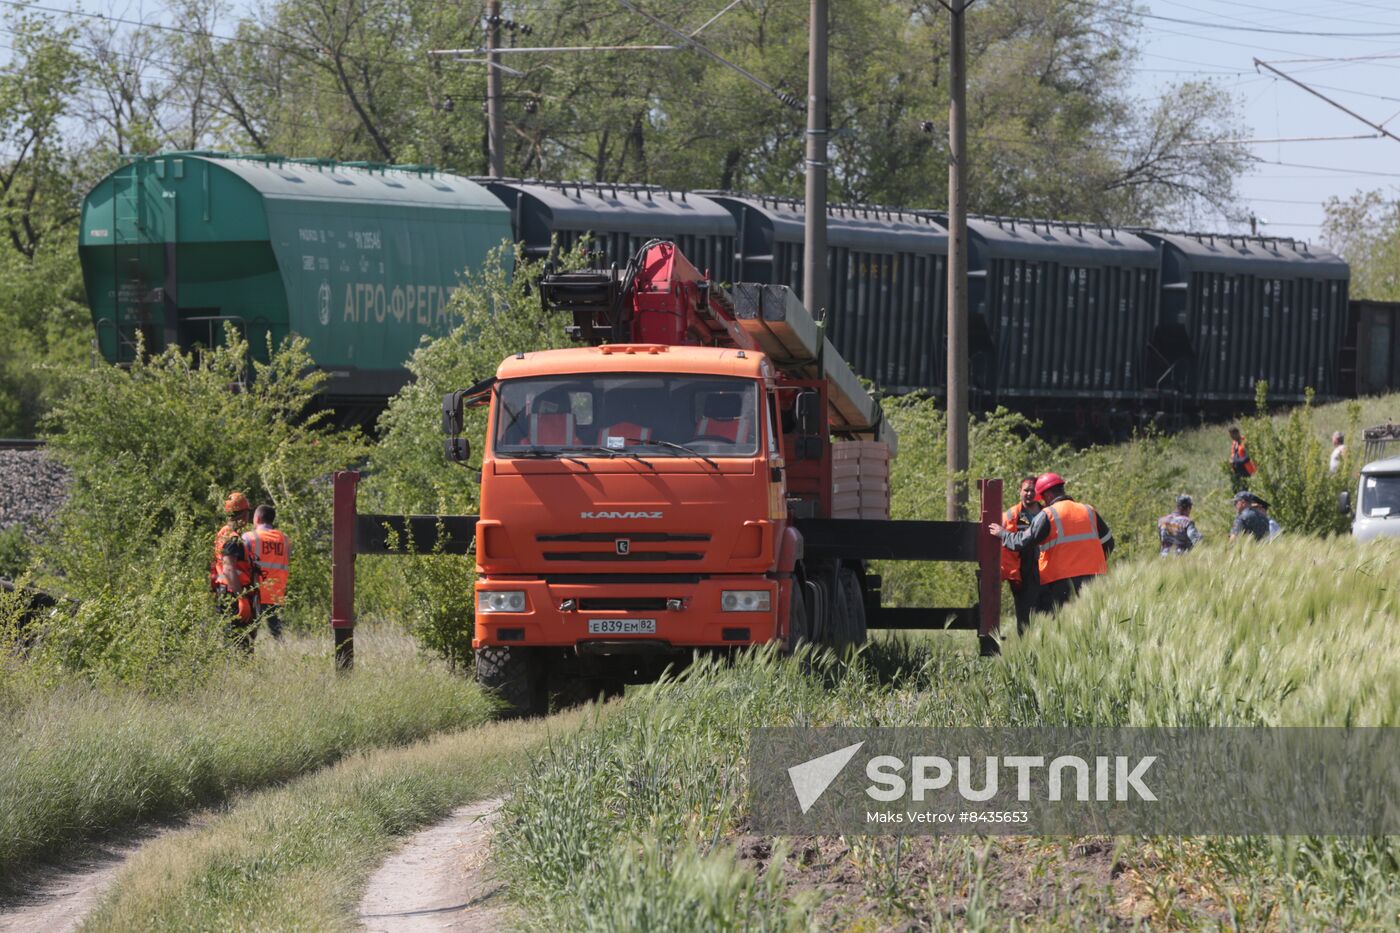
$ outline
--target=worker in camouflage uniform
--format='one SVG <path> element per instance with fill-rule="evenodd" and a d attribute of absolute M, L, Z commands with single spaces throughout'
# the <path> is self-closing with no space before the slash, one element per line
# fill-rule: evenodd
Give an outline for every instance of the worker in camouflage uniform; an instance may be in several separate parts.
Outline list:
<path fill-rule="evenodd" d="M 1171 513 L 1158 519 L 1159 540 L 1162 556 L 1183 554 L 1191 550 L 1203 540 L 1203 535 L 1199 530 L 1191 517 L 1193 501 L 1189 495 L 1180 495 L 1176 501 L 1176 509 Z"/>

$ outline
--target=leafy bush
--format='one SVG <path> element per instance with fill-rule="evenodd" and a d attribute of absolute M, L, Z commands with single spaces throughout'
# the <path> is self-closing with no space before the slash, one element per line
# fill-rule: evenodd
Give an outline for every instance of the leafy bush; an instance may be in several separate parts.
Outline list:
<path fill-rule="evenodd" d="M 18 576 L 29 566 L 32 549 L 21 526 L 12 526 L 6 529 L 0 529 L 0 578 L 12 579 Z"/>
<path fill-rule="evenodd" d="M 1319 535 L 1348 533 L 1352 516 L 1340 512 L 1337 506 L 1339 493 L 1353 488 L 1359 461 L 1351 451 L 1360 447 L 1360 406 L 1353 401 L 1347 405 L 1347 435 L 1353 439 L 1336 474 L 1329 472 L 1329 451 L 1311 425 L 1314 393 L 1308 388 L 1304 405 L 1293 409 L 1281 423 L 1270 417 L 1267 410 L 1267 383 L 1261 381 L 1256 388 L 1257 415 L 1242 425 L 1258 472 L 1250 479 L 1250 488 L 1270 503 L 1270 514 L 1289 532 Z"/>
<path fill-rule="evenodd" d="M 273 501 L 295 548 L 289 588 L 289 611 L 307 613 L 327 602 L 330 487 L 324 478 L 364 453 L 359 435 L 334 431 L 307 408 L 327 376 L 314 370 L 304 339 L 294 338 L 269 351 L 269 363 L 250 363 L 247 344 L 230 327 L 223 346 L 189 355 L 173 349 L 122 368 L 104 365 L 67 371 L 64 391 L 45 422 L 51 454 L 70 469 L 70 495 L 38 553 L 37 572 L 42 585 L 81 601 L 81 610 L 51 622 L 38 645 L 65 669 L 163 684 L 162 666 L 205 656 L 213 611 L 206 580 L 212 536 L 224 519 L 220 503 L 230 489 L 242 489 L 254 502 Z"/>

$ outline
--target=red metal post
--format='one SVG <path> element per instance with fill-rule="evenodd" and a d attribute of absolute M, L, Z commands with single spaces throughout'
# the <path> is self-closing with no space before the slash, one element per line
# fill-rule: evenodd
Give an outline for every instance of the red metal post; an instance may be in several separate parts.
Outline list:
<path fill-rule="evenodd" d="M 337 471 L 333 478 L 331 625 L 335 640 L 335 663 L 338 670 L 352 669 L 354 657 L 353 637 L 354 623 L 356 493 L 360 474 L 356 471 Z"/>
<path fill-rule="evenodd" d="M 987 639 L 994 638 L 999 632 L 1001 607 L 1000 540 L 987 532 L 988 524 L 1002 522 L 1002 481 L 998 479 L 984 479 L 978 481 L 981 500 L 980 518 L 977 529 L 977 545 L 979 600 L 979 637 L 983 643 L 984 654 L 988 646 Z"/>

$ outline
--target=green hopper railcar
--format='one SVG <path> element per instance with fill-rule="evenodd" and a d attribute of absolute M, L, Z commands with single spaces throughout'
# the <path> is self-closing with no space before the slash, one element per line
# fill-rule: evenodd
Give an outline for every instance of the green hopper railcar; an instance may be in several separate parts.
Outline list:
<path fill-rule="evenodd" d="M 446 332 L 448 299 L 465 274 L 478 269 L 490 251 L 513 239 L 509 211 L 483 187 L 465 178 L 420 167 L 240 156 L 203 151 L 166 153 L 132 159 L 102 180 L 84 200 L 79 251 L 100 352 L 112 363 L 130 362 L 142 345 L 146 351 L 217 344 L 229 323 L 248 336 L 256 356 L 265 358 L 268 337 L 275 346 L 292 333 L 309 339 L 312 358 L 332 376 L 326 399 L 332 406 L 379 405 L 408 378 L 403 365 L 423 336 Z"/>

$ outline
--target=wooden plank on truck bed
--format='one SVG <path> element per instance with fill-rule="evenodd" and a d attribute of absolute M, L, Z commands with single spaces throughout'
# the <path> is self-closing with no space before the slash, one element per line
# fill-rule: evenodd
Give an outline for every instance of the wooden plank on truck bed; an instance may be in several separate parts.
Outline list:
<path fill-rule="evenodd" d="M 779 369 L 802 378 L 827 380 L 831 425 L 835 431 L 870 432 L 889 445 L 893 454 L 897 441 L 893 430 L 883 419 L 879 405 L 862 386 L 859 379 L 829 340 L 824 337 L 822 329 L 788 286 L 739 283 L 734 287 L 733 300 L 737 324 L 753 338 Z"/>

